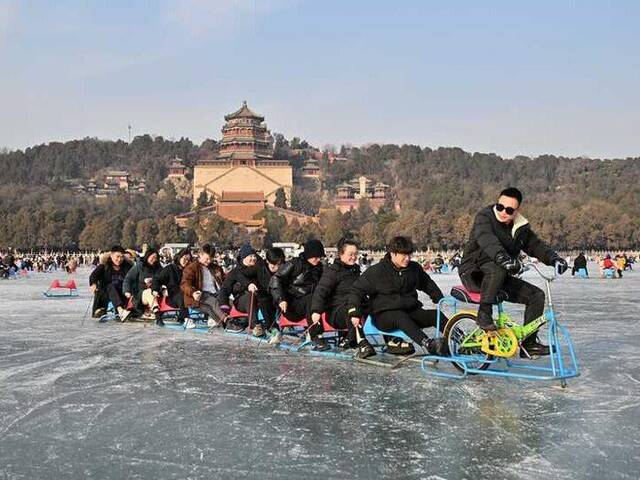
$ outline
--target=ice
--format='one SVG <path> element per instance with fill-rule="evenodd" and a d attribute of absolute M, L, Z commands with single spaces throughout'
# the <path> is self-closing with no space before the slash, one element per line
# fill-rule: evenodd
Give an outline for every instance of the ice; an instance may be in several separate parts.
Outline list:
<path fill-rule="evenodd" d="M 408 364 L 394 371 L 340 361 L 282 353 L 264 345 L 221 336 L 179 332 L 138 324 L 99 324 L 83 316 L 89 301 L 86 271 L 79 273 L 80 297 L 76 299 L 46 299 L 41 295 L 52 279 L 63 274 L 37 274 L 25 279 L 0 281 L 0 479 L 163 478 L 272 478 L 533 479 L 640 479 L 640 360 L 637 293 L 640 289 L 640 273 L 628 272 L 622 280 L 574 279 L 567 274 L 554 283 L 554 297 L 561 322 L 570 329 L 583 374 L 561 390 L 556 383 L 519 381 L 482 377 L 458 381 L 425 377 L 417 365 Z M 444 292 L 457 282 L 456 274 L 433 276 Z M 539 284 L 531 271 L 526 276 Z"/>

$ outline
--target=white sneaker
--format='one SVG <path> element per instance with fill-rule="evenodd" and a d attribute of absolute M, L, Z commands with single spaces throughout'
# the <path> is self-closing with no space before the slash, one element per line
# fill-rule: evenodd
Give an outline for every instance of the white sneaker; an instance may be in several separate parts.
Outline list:
<path fill-rule="evenodd" d="M 185 329 L 194 329 L 196 326 L 194 320 L 190 318 L 189 318 L 185 320 Z"/>
<path fill-rule="evenodd" d="M 125 322 L 130 315 L 131 313 L 132 312 L 121 307 L 118 308 L 118 309 L 120 320 L 121 322 Z"/>
<path fill-rule="evenodd" d="M 209 317 L 207 321 L 207 326 L 210 328 L 215 328 L 219 326 L 221 324 L 214 319 L 215 318 Z"/>
<path fill-rule="evenodd" d="M 281 344 L 282 336 L 280 331 L 276 329 L 272 329 L 270 333 L 270 337 L 268 343 L 271 345 L 277 345 Z"/>

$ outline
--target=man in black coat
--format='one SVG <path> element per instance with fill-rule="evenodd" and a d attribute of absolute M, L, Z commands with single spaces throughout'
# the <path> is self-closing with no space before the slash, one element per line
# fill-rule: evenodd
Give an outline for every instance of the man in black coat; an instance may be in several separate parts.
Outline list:
<path fill-rule="evenodd" d="M 359 317 L 352 321 L 348 312 L 348 299 L 353 283 L 360 277 L 360 268 L 357 263 L 358 255 L 358 247 L 354 241 L 343 238 L 337 243 L 338 256 L 332 264 L 324 267 L 322 276 L 313 294 L 311 307 L 312 313 L 312 321 L 316 323 L 320 322 L 322 313 L 327 313 L 327 321 L 332 327 L 342 330 L 347 329 L 347 335 L 344 343 L 340 346 L 347 347 L 359 346 L 357 354 L 360 358 L 366 358 L 375 355 L 375 351 L 365 338 L 360 326 Z M 361 341 L 357 342 L 356 329 L 359 329 Z"/>
<path fill-rule="evenodd" d="M 264 261 L 248 243 L 240 248 L 237 260 L 237 265 L 227 276 L 218 293 L 218 299 L 221 306 L 229 306 L 229 296 L 233 295 L 235 307 L 238 311 L 251 314 L 250 323 L 253 327 L 253 335 L 259 337 L 264 336 L 264 329 L 257 321 L 258 308 L 262 313 L 267 331 L 272 327 L 275 316 L 275 310 L 269 290 L 269 284 L 271 277 L 271 273 Z"/>
<path fill-rule="evenodd" d="M 317 240 L 308 240 L 304 245 L 304 251 L 297 257 L 285 262 L 271 278 L 269 289 L 275 303 L 290 321 L 295 321 L 305 318 L 311 327 L 311 303 L 313 293 L 322 275 L 323 270 L 322 259 L 325 255 L 324 248 L 321 242 Z M 309 333 L 312 338 L 317 338 L 322 330 L 321 325 L 317 322 L 314 327 L 309 329 Z"/>
<path fill-rule="evenodd" d="M 124 256 L 124 250 L 120 245 L 116 245 L 111 248 L 110 252 L 98 266 L 94 269 L 90 275 L 89 281 L 91 290 L 94 294 L 93 311 L 93 316 L 97 318 L 104 314 L 109 301 L 113 304 L 118 314 L 126 318 L 129 314 L 124 308 L 126 305 L 126 301 L 123 291 L 123 285 L 125 277 L 131 267 L 130 263 L 125 261 Z"/>
<path fill-rule="evenodd" d="M 511 187 L 502 191 L 496 204 L 483 208 L 476 216 L 469 240 L 465 247 L 462 262 L 459 268 L 459 273 L 463 284 L 469 291 L 482 293 L 477 320 L 479 326 L 487 331 L 496 329 L 492 316 L 493 304 L 497 303 L 499 291 L 507 295 L 507 301 L 526 305 L 523 323 L 527 324 L 544 314 L 545 295 L 541 289 L 519 278 L 512 276 L 521 272 L 522 265 L 518 257 L 522 251 L 548 265 L 556 265 L 560 274 L 567 270 L 567 262 L 534 234 L 527 219 L 518 212 L 523 198 L 519 189 Z M 549 347 L 538 343 L 537 336 L 533 335 L 522 342 L 525 351 L 520 355 L 549 355 Z"/>
<path fill-rule="evenodd" d="M 401 330 L 428 353 L 441 355 L 446 353 L 446 347 L 442 338 L 432 339 L 427 336 L 422 329 L 437 326 L 437 309 L 424 310 L 423 305 L 418 299 L 418 290 L 426 293 L 436 305 L 443 297 L 441 290 L 418 263 L 410 260 L 414 247 L 410 238 L 399 236 L 393 238 L 387 246 L 387 254 L 379 263 L 370 267 L 353 283 L 348 302 L 348 313 L 354 320 L 362 316 L 364 300 L 368 299 L 374 325 L 384 331 Z M 443 328 L 447 320 L 442 314 L 440 327 Z"/>
<path fill-rule="evenodd" d="M 179 251 L 175 256 L 172 262 L 163 268 L 157 276 L 153 277 L 153 285 L 152 287 L 154 296 L 164 295 L 163 286 L 166 290 L 166 294 L 168 302 L 171 306 L 179 309 L 177 321 L 182 324 L 188 316 L 188 310 L 185 306 L 183 293 L 180 287 L 183 269 L 192 261 L 191 250 L 187 247 Z M 165 325 L 161 317 L 161 312 L 156 313 L 156 324 L 160 326 Z"/>

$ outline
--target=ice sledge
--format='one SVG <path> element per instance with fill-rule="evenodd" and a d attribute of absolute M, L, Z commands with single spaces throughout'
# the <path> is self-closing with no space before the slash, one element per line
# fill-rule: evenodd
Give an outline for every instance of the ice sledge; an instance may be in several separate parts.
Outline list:
<path fill-rule="evenodd" d="M 78 297 L 78 292 L 77 285 L 73 279 L 68 280 L 64 283 L 57 279 L 54 279 L 50 284 L 49 288 L 42 294 L 48 298 L 61 298 Z"/>
<path fill-rule="evenodd" d="M 463 378 L 477 374 L 533 380 L 558 380 L 564 388 L 567 379 L 579 376 L 579 370 L 573 345 L 568 331 L 556 318 L 550 286 L 556 275 L 555 268 L 553 276 L 547 276 L 534 264 L 528 263 L 525 268 L 534 270 L 545 280 L 548 303 L 544 316 L 524 326 L 518 324 L 504 311 L 501 301 L 497 306 L 498 317 L 495 323 L 499 330 L 494 334 L 487 334 L 476 325 L 477 310 L 458 310 L 458 303 L 479 303 L 480 298 L 477 293 L 469 292 L 462 286 L 453 288 L 450 296 L 444 298 L 440 303 L 453 305 L 456 312 L 447 322 L 443 333 L 449 349 L 450 356 L 427 355 L 422 358 L 422 369 L 426 374 L 449 378 Z M 547 327 L 547 343 L 551 350 L 551 355 L 536 359 L 515 360 L 522 347 L 522 341 L 529 336 L 535 334 L 545 323 Z M 458 373 L 433 368 L 433 364 L 434 360 L 453 365 Z"/>

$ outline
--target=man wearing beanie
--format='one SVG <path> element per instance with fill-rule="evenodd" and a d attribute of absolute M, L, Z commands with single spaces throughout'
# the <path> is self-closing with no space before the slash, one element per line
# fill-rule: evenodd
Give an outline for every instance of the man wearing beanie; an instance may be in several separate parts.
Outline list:
<path fill-rule="evenodd" d="M 310 239 L 304 245 L 304 250 L 299 256 L 284 263 L 272 277 L 269 286 L 271 295 L 275 303 L 290 321 L 298 321 L 303 318 L 307 319 L 307 324 L 311 327 L 311 306 L 313 293 L 323 273 L 322 259 L 325 255 L 324 248 L 320 240 Z M 318 321 L 309 330 L 309 334 L 317 343 L 317 348 L 322 350 L 329 348 L 318 338 L 322 332 L 322 325 Z"/>
<path fill-rule="evenodd" d="M 269 291 L 269 283 L 271 275 L 264 261 L 248 243 L 241 247 L 237 258 L 238 264 L 227 276 L 218 294 L 218 298 L 222 307 L 229 307 L 229 296 L 233 294 L 233 303 L 238 311 L 246 313 L 251 312 L 250 324 L 253 328 L 253 336 L 260 337 L 264 335 L 264 327 L 257 322 L 258 308 L 262 313 L 266 328 L 270 330 L 275 318 L 275 309 Z"/>

